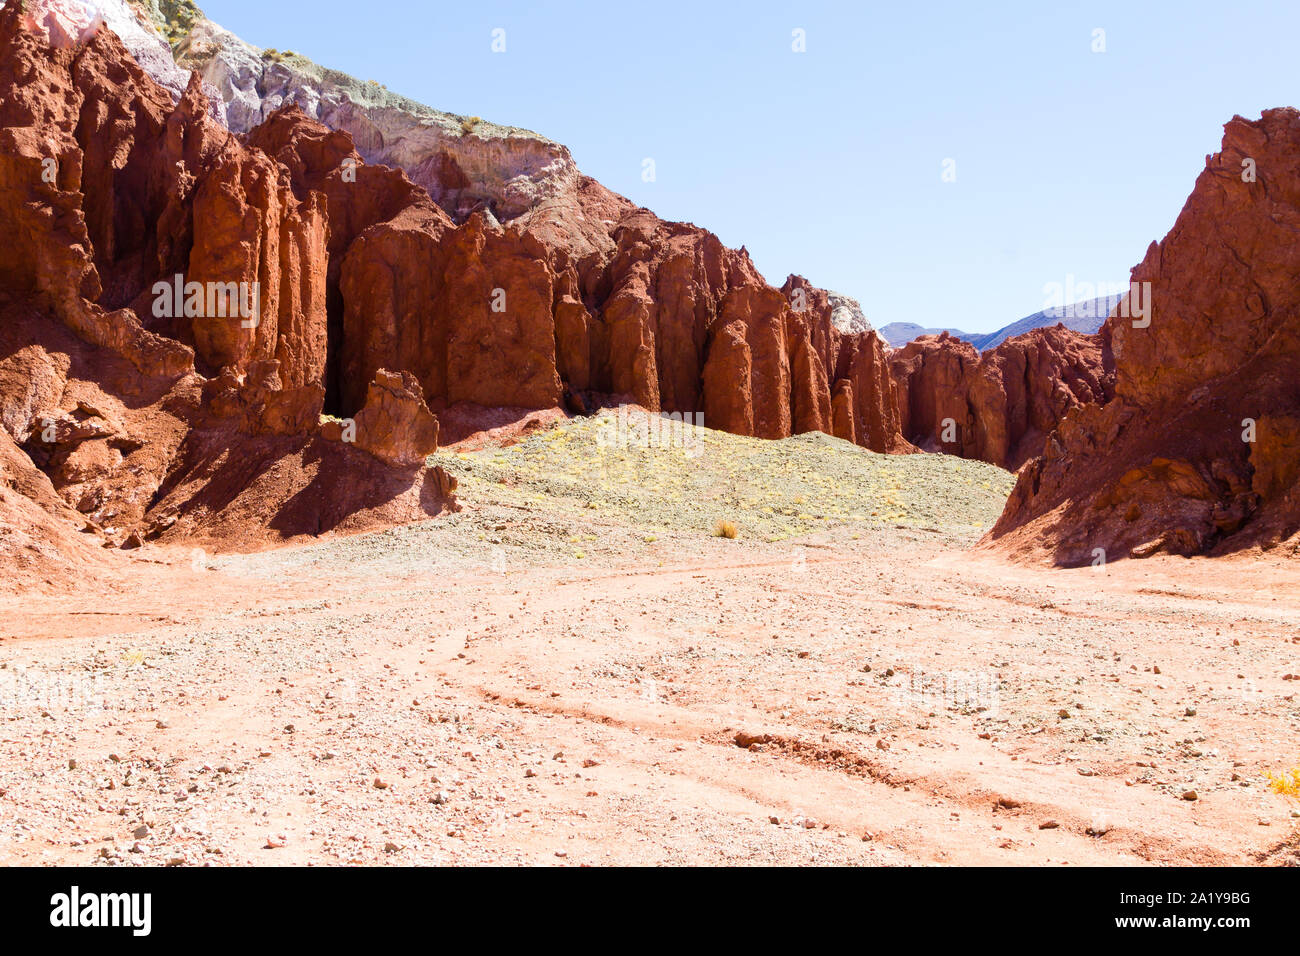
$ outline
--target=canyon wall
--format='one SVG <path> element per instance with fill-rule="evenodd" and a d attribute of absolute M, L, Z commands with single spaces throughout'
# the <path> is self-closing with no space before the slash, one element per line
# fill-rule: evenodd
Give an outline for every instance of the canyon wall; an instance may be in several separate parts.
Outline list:
<path fill-rule="evenodd" d="M 1061 564 L 1081 564 L 1152 553 L 1217 554 L 1289 540 L 1300 527 L 1300 284 L 1300 244 L 1300 113 L 1291 108 L 1267 110 L 1256 122 L 1235 116 L 1226 126 L 1221 151 L 1209 157 L 1169 235 L 1151 246 L 1131 276 L 1136 283 L 1149 283 L 1150 320 L 1112 315 L 1103 331 L 1111 336 L 1116 372 L 1115 398 L 1105 406 L 1084 405 L 1070 411 L 1049 438 L 1044 455 L 1026 465 L 988 544 L 1013 554 L 1046 553 Z"/>
<path fill-rule="evenodd" d="M 920 448 L 981 460 L 1015 471 L 1042 452 L 1046 438 L 1072 409 L 1089 404 L 1104 404 L 1114 395 L 1114 371 L 1108 334 L 1083 335 L 1059 325 L 1018 335 L 981 354 L 973 345 L 946 333 L 921 337 L 890 353 L 890 370 L 897 387 L 902 436 Z"/>
<path fill-rule="evenodd" d="M 131 547 L 154 536 L 244 536 L 253 525 L 284 537 L 342 526 L 358 511 L 405 520 L 452 503 L 455 479 L 421 463 L 438 442 L 437 412 L 450 406 L 593 409 L 628 401 L 656 410 L 703 413 L 705 425 L 771 439 L 819 429 L 879 451 L 912 451 L 900 435 L 895 390 L 879 338 L 847 315 L 845 301 L 792 276 L 781 290 L 767 284 L 744 250 L 728 249 L 706 229 L 665 221 L 577 174 L 559 189 L 514 189 L 518 207 L 479 197 L 470 206 L 435 183 L 433 192 L 402 169 L 369 162 L 349 132 L 324 125 L 293 102 L 279 105 L 241 135 L 228 130 L 198 73 L 177 91 L 145 71 L 103 20 L 69 21 L 64 5 L 31 1 L 0 8 L 0 222 L 11 239 L 0 252 L 0 308 L 8 318 L 0 367 L 0 418 L 11 442 L 99 544 Z M 444 162 L 436 176 L 464 177 Z"/>
<path fill-rule="evenodd" d="M 1113 316 L 1095 337 L 1044 327 L 980 353 L 950 336 L 926 337 L 892 353 L 848 301 L 791 275 L 779 289 L 765 282 L 748 256 L 694 225 L 666 222 L 579 173 L 565 149 L 529 132 L 443 115 L 291 57 L 268 56 L 228 38 L 202 49 L 208 20 L 194 19 L 174 37 L 182 62 L 203 68 L 182 84 L 138 35 L 142 66 L 104 20 L 70 21 L 62 5 L 32 0 L 0 10 L 0 221 L 10 240 L 0 252 L 0 308 L 7 321 L 0 363 L 0 420 L 13 446 L 6 454 L 39 508 L 65 522 L 70 508 L 108 545 L 214 527 L 236 512 L 284 533 L 318 533 L 420 486 L 405 516 L 452 503 L 455 478 L 420 464 L 438 442 L 437 414 L 450 408 L 567 408 L 579 414 L 628 401 L 654 411 L 702 413 L 707 426 L 768 439 L 819 430 L 879 452 L 945 451 L 1020 470 L 1017 487 L 989 543 L 1074 564 L 1105 555 L 1215 552 L 1288 538 L 1300 524 L 1294 490 L 1300 434 L 1294 229 L 1300 222 L 1300 123 L 1294 110 L 1271 110 L 1255 123 L 1235 117 L 1171 232 L 1133 272 L 1150 290 L 1150 324 Z M 256 291 L 254 314 L 243 314 L 240 297 L 192 305 L 187 287 Z M 274 483 L 275 462 L 291 462 L 302 480 Z M 305 488 L 329 486 L 330 506 L 309 506 Z M 239 74 L 234 61 L 256 54 L 258 66 Z M 354 442 L 339 418 L 362 429 Z"/>

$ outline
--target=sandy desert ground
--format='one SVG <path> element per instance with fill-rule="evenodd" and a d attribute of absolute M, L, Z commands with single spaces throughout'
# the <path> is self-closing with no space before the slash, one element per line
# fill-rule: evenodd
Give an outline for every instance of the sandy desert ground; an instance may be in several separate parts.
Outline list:
<path fill-rule="evenodd" d="M 509 449 L 474 443 L 436 456 L 461 476 L 461 512 L 427 522 L 245 555 L 150 545 L 124 556 L 121 579 L 101 588 L 13 595 L 0 600 L 0 864 L 204 865 L 257 864 L 1282 864 L 1300 859 L 1295 802 L 1268 790 L 1266 775 L 1297 763 L 1300 585 L 1280 558 L 1152 559 L 1070 570 L 1017 566 L 970 549 L 999 512 L 1012 476 L 988 465 L 938 456 L 879 456 L 820 434 L 767 443 L 701 430 L 697 447 L 609 447 L 591 421 L 542 426 Z M 736 540 L 710 534 L 718 517 L 736 521 Z"/>

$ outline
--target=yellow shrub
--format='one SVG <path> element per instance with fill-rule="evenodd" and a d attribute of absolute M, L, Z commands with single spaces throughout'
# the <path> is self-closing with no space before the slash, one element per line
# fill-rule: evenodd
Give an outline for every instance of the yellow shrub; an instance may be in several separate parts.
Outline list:
<path fill-rule="evenodd" d="M 1274 792 L 1287 796 L 1300 799 L 1300 767 L 1295 767 L 1289 773 L 1284 772 L 1279 776 L 1275 776 L 1270 772 L 1266 772 L 1266 776 L 1269 781 L 1269 788 Z"/>

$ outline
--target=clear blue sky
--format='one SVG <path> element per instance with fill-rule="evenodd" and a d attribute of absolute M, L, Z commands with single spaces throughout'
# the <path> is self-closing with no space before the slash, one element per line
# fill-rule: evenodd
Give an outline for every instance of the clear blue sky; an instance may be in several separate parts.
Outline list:
<path fill-rule="evenodd" d="M 899 320 L 988 332 L 1043 307 L 1046 282 L 1124 282 L 1150 241 L 1167 233 L 1229 117 L 1300 102 L 1300 2 L 1284 2 L 931 2 L 898 0 L 888 3 L 548 2 L 431 3 L 416 1 L 272 3 L 263 0 L 200 0 L 207 15 L 255 45 L 292 50 L 438 108 L 535 130 L 570 147 L 582 170 L 664 218 L 690 221 L 715 231 L 729 246 L 745 245 L 769 281 L 780 284 L 789 271 L 859 299 L 876 326 Z M 506 29 L 506 53 L 491 53 L 491 30 Z M 791 51 L 793 29 L 806 30 L 806 53 Z M 656 160 L 656 182 L 641 181 L 645 157 Z M 942 162 L 955 159 L 956 182 L 942 182 Z M 1096 28 L 1105 30 L 1105 53 L 1091 52 Z"/>

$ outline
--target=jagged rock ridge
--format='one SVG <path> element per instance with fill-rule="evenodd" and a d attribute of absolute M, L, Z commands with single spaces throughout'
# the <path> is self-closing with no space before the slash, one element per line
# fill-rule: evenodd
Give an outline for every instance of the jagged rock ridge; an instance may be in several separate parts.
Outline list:
<path fill-rule="evenodd" d="M 982 353 L 969 343 L 947 334 L 922 337 L 889 354 L 890 369 L 898 388 L 901 427 L 904 437 L 920 448 L 982 460 L 1015 471 L 1028 460 L 1042 453 L 1045 439 L 1072 408 L 1089 404 L 1104 404 L 1114 395 L 1114 368 L 1107 335 L 1084 336 L 1058 325 L 1025 333 Z"/>
<path fill-rule="evenodd" d="M 1089 404 L 1070 411 L 1049 438 L 1044 455 L 1024 467 L 1004 513 L 988 540 L 995 547 L 1017 553 L 1046 553 L 1059 563 L 1080 564 L 1155 553 L 1216 554 L 1292 540 L 1300 525 L 1300 288 L 1294 279 L 1300 270 L 1300 113 L 1288 108 L 1265 111 L 1256 122 L 1236 116 L 1226 125 L 1221 152 L 1210 156 L 1173 228 L 1132 271 L 1133 282 L 1150 284 L 1150 318 L 1124 318 L 1120 309 L 1107 321 L 1116 367 L 1115 399 L 1103 406 Z"/>
<path fill-rule="evenodd" d="M 295 195 L 288 170 L 263 152 L 240 143 L 214 118 L 199 79 L 194 76 L 178 102 L 139 67 L 113 32 L 97 23 L 65 23 L 62 9 L 32 3 L 0 9 L 0 219 L 12 237 L 0 254 L 0 296 L 5 345 L 0 357 L 0 423 L 32 467 L 25 497 L 62 522 L 73 513 L 88 542 L 129 547 L 161 535 L 214 536 L 230 544 L 252 544 L 259 535 L 288 537 L 344 526 L 359 513 L 399 521 L 452 506 L 452 482 L 421 467 L 399 474 L 380 463 L 384 451 L 371 434 L 346 447 L 324 443 L 319 434 L 328 348 L 326 298 L 328 221 L 323 194 Z M 173 285 L 257 289 L 254 318 L 198 307 L 171 293 Z M 330 495 L 307 491 L 335 482 Z"/>
<path fill-rule="evenodd" d="M 782 291 L 766 284 L 747 256 L 693 225 L 665 223 L 586 178 L 502 225 L 489 203 L 458 220 L 401 170 L 366 162 L 347 131 L 329 129 L 292 104 L 282 105 L 241 138 L 224 127 L 196 73 L 178 97 L 139 66 L 114 33 L 95 21 L 63 23 L 54 4 L 0 10 L 0 220 L 13 238 L 0 255 L 0 286 L 12 333 L 36 344 L 10 352 L 0 372 L 45 383 L 0 392 L 0 421 L 58 494 L 105 543 L 131 546 L 156 535 L 231 541 L 258 531 L 283 537 L 343 527 L 359 512 L 400 520 L 449 505 L 455 479 L 418 463 L 437 440 L 435 411 L 453 405 L 590 408 L 630 400 L 654 410 L 701 412 L 712 426 L 769 439 L 819 429 L 881 451 L 911 451 L 899 433 L 894 388 L 877 335 L 841 333 L 829 295 L 792 275 Z M 354 442 L 342 441 L 323 412 L 353 417 L 361 433 Z M 232 296 L 214 310 L 214 288 Z"/>

